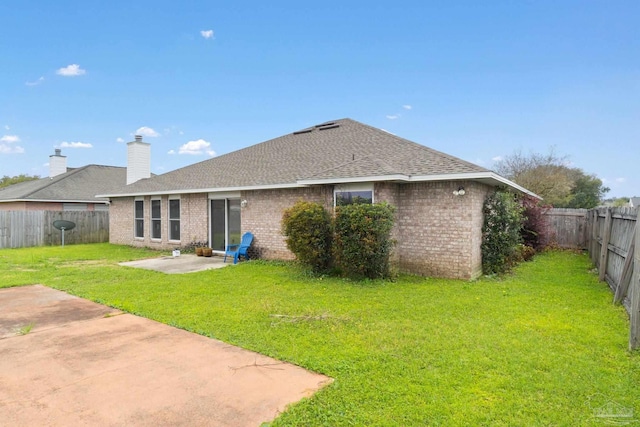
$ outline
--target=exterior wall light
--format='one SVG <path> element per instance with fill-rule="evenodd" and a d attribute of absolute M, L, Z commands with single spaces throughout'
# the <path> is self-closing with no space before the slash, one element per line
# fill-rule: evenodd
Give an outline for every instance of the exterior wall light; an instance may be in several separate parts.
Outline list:
<path fill-rule="evenodd" d="M 464 189 L 464 187 L 460 186 L 457 190 L 453 191 L 453 195 L 458 196 L 464 196 L 466 193 Z"/>
<path fill-rule="evenodd" d="M 240 204 L 242 208 L 245 208 L 246 207 L 248 203 L 246 199 L 243 199 Z"/>

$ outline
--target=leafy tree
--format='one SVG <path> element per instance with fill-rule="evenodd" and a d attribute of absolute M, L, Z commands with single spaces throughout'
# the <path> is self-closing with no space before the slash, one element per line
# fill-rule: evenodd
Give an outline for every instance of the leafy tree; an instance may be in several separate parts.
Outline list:
<path fill-rule="evenodd" d="M 0 188 L 7 187 L 7 186 L 27 181 L 30 181 L 40 179 L 40 177 L 36 175 L 31 176 L 31 175 L 23 174 L 11 177 L 6 175 L 0 179 Z"/>
<path fill-rule="evenodd" d="M 613 207 L 625 207 L 629 205 L 629 197 L 620 197 L 622 198 L 611 199 Z"/>
<path fill-rule="evenodd" d="M 556 207 L 579 208 L 584 208 L 588 209 L 596 207 L 599 205 L 605 193 L 609 191 L 609 187 L 604 187 L 602 181 L 594 175 L 588 175 L 577 169 L 574 184 L 571 190 L 571 197 L 565 205 L 559 205 Z"/>
<path fill-rule="evenodd" d="M 542 197 L 546 203 L 555 207 L 591 208 L 599 205 L 603 197 L 609 190 L 595 175 L 585 173 L 582 169 L 570 167 L 566 156 L 560 157 L 552 150 L 547 154 L 532 153 L 528 156 L 519 151 L 510 156 L 505 157 L 497 166 L 496 170 L 500 174 Z"/>

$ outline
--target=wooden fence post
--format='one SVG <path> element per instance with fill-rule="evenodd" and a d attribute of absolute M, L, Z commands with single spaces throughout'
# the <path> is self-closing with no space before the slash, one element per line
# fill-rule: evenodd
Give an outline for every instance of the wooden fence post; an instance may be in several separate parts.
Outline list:
<path fill-rule="evenodd" d="M 639 227 L 640 219 L 638 219 L 635 226 L 629 247 L 628 247 L 619 285 L 617 286 L 614 297 L 614 304 L 621 303 L 624 299 L 624 298 L 628 293 L 629 286 L 631 282 L 634 268 L 634 259 L 636 235 L 638 234 L 637 228 Z"/>
<path fill-rule="evenodd" d="M 631 296 L 630 317 L 630 326 L 629 349 L 634 350 L 640 348 L 640 227 L 638 224 L 640 217 L 636 219 L 635 236 L 635 248 L 633 273 L 633 277 L 631 281 L 630 292 Z"/>
<path fill-rule="evenodd" d="M 597 242 L 598 235 L 599 213 L 598 208 L 591 209 L 591 216 L 592 220 L 591 225 L 592 228 L 591 233 L 591 245 L 589 249 L 591 258 L 593 264 L 597 266 L 597 261 L 598 261 L 597 257 L 598 255 L 596 250 L 598 246 L 598 240 Z"/>
<path fill-rule="evenodd" d="M 612 225 L 612 208 L 607 208 L 602 239 L 602 244 L 599 259 L 599 263 L 598 267 L 599 271 L 599 280 L 602 281 L 605 279 L 608 256 L 609 250 L 608 248 L 611 235 Z"/>

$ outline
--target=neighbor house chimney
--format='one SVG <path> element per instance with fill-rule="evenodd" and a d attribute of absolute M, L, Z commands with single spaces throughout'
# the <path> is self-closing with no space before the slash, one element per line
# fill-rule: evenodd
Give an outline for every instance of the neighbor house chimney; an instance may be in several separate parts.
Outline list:
<path fill-rule="evenodd" d="M 142 135 L 135 135 L 135 141 L 129 142 L 127 145 L 127 185 L 135 182 L 141 179 L 150 178 L 150 144 L 142 141 Z"/>
<path fill-rule="evenodd" d="M 61 156 L 61 149 L 55 149 L 55 155 L 50 155 L 49 168 L 49 177 L 52 178 L 59 175 L 67 172 L 67 160 L 66 156 Z"/>

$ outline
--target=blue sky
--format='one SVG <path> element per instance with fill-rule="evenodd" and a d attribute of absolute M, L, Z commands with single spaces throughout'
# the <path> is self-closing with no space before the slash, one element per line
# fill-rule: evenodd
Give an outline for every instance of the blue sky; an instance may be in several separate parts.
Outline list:
<path fill-rule="evenodd" d="M 48 174 L 48 156 L 61 147 L 70 167 L 92 164 L 126 165 L 126 144 L 137 131 L 152 145 L 152 172 L 161 173 L 261 142 L 327 120 L 349 117 L 489 168 L 514 151 L 547 153 L 552 146 L 558 154 L 569 156 L 571 164 L 603 179 L 614 197 L 640 195 L 640 1 L 409 1 L 387 2 L 328 0 L 320 2 L 284 1 L 39 1 L 0 1 L 0 55 L 0 175 Z"/>

